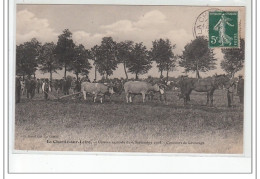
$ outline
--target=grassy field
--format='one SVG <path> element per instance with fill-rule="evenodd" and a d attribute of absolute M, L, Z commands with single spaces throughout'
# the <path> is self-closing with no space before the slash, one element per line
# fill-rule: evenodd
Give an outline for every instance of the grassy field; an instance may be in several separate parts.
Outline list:
<path fill-rule="evenodd" d="M 192 92 L 190 104 L 186 106 L 183 105 L 183 100 L 179 100 L 177 96 L 177 92 L 171 91 L 167 92 L 167 103 L 160 102 L 156 99 L 143 104 L 140 96 L 135 97 L 133 104 L 126 104 L 124 93 L 119 96 L 112 96 L 112 100 L 110 103 L 107 98 L 104 103 L 100 104 L 99 102 L 93 103 L 89 97 L 87 103 L 81 99 L 75 99 L 69 98 L 58 100 L 43 100 L 43 94 L 37 94 L 33 100 L 27 99 L 23 96 L 21 102 L 16 105 L 15 134 L 15 149 L 21 150 L 64 151 L 86 151 L 109 152 L 140 152 L 195 153 L 243 153 L 243 106 L 239 103 L 237 95 L 234 98 L 234 106 L 231 108 L 227 108 L 227 104 L 226 93 L 221 90 L 216 90 L 214 96 L 214 107 L 205 106 L 207 94 Z"/>

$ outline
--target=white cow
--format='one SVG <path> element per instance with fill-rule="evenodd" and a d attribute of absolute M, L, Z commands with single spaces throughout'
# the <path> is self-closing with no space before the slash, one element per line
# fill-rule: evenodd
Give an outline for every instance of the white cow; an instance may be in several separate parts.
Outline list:
<path fill-rule="evenodd" d="M 153 85 L 147 82 L 141 81 L 129 81 L 125 83 L 124 86 L 126 96 L 126 100 L 127 104 L 129 101 L 130 103 L 132 102 L 132 98 L 131 94 L 135 95 L 140 94 L 142 95 L 143 101 L 144 103 L 145 101 L 145 96 L 150 93 L 153 92 L 160 92 L 161 95 L 165 94 L 164 93 L 164 89 L 159 87 L 159 85 L 157 84 Z"/>
<path fill-rule="evenodd" d="M 89 94 L 94 96 L 94 102 L 95 102 L 97 97 L 100 96 L 100 100 L 101 104 L 103 101 L 103 97 L 106 95 L 110 96 L 115 93 L 114 92 L 113 87 L 108 86 L 101 83 L 95 83 L 87 82 L 83 82 L 81 85 L 81 90 L 83 94 L 84 98 L 85 101 L 86 99 L 87 94 Z"/>

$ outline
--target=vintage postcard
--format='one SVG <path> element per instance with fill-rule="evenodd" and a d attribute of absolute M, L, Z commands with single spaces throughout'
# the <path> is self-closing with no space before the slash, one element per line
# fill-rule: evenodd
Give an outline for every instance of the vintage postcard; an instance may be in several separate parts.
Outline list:
<path fill-rule="evenodd" d="M 175 6 L 119 5 L 48 5 L 16 4 L 16 11 L 15 92 L 14 149 L 18 151 L 62 151 L 95 152 L 172 153 L 233 154 L 244 154 L 244 97 L 245 61 L 250 59 L 245 59 L 245 7 Z"/>

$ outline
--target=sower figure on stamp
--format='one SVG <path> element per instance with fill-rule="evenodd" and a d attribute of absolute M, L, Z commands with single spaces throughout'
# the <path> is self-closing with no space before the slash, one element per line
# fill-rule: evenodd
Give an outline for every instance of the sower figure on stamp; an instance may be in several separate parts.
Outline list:
<path fill-rule="evenodd" d="M 225 26 L 227 25 L 233 27 L 234 25 L 235 24 L 231 24 L 228 22 L 232 20 L 231 19 L 226 17 L 225 16 L 223 13 L 220 19 L 216 25 L 215 24 L 214 30 L 219 32 L 219 42 L 223 47 L 225 43 L 226 44 L 227 44 L 231 45 L 232 37 L 229 37 L 226 33 L 226 28 Z"/>
<path fill-rule="evenodd" d="M 237 88 L 237 93 L 239 97 L 241 105 L 242 103 L 243 105 L 244 97 L 244 80 L 240 74 L 238 83 Z"/>
<path fill-rule="evenodd" d="M 48 98 L 49 87 L 49 83 L 48 79 L 45 79 L 42 85 L 42 89 L 44 94 L 44 99 L 47 100 Z"/>

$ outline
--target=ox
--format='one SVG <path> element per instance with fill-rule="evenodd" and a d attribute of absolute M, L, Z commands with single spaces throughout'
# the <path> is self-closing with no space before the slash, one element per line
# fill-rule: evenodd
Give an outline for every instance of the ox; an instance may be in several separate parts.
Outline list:
<path fill-rule="evenodd" d="M 106 95 L 110 96 L 110 95 L 114 94 L 114 92 L 113 87 L 107 86 L 101 83 L 95 83 L 87 82 L 83 82 L 81 85 L 81 90 L 83 94 L 84 100 L 86 100 L 86 96 L 87 94 L 94 95 L 94 102 L 95 102 L 97 97 L 100 96 L 100 101 L 102 104 L 103 100 L 103 97 Z"/>
<path fill-rule="evenodd" d="M 165 94 L 164 93 L 164 89 L 159 87 L 159 85 L 157 84 L 153 85 L 147 82 L 141 81 L 129 81 L 125 83 L 124 86 L 126 96 L 126 100 L 127 104 L 129 101 L 131 104 L 132 100 L 132 95 L 142 94 L 143 102 L 145 102 L 145 99 L 146 95 L 150 94 L 154 92 L 160 92 L 161 95 Z"/>

